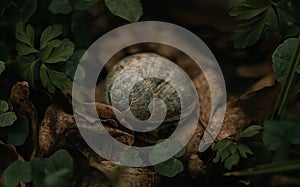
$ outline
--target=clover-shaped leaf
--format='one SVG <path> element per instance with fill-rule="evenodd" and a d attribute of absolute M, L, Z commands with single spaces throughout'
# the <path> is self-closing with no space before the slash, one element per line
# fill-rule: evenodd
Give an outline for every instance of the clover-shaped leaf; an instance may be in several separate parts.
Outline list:
<path fill-rule="evenodd" d="M 19 182 L 22 181 L 26 183 L 33 182 L 34 186 L 51 187 L 59 186 L 64 187 L 68 186 L 72 176 L 73 168 L 73 159 L 66 150 L 59 150 L 48 158 L 35 158 L 28 162 L 22 161 L 15 161 L 4 171 L 3 176 L 4 182 L 7 187 L 14 187 L 18 186 Z"/>
<path fill-rule="evenodd" d="M 8 112 L 8 103 L 5 101 L 0 101 L 0 127 L 5 127 L 10 126 L 15 122 L 17 118 L 14 112 Z"/>
<path fill-rule="evenodd" d="M 29 121 L 27 117 L 25 117 L 21 116 L 23 117 L 18 117 L 18 118 L 14 123 L 13 125 L 8 128 L 10 128 L 9 131 L 7 141 L 8 144 L 18 146 L 23 145 L 25 141 L 28 136 L 30 128 L 29 127 L 30 122 Z"/>
<path fill-rule="evenodd" d="M 129 149 L 122 153 L 121 158 L 121 163 L 127 165 L 133 166 L 134 167 L 138 167 L 142 165 L 143 161 L 140 156 L 138 151 L 132 148 Z"/>
<path fill-rule="evenodd" d="M 184 168 L 184 167 L 181 161 L 177 159 L 173 158 L 172 158 L 168 160 L 159 164 L 155 165 L 154 166 L 155 171 L 159 174 L 163 176 L 172 177 L 176 176 L 177 174 L 182 172 Z"/>
<path fill-rule="evenodd" d="M 22 181 L 26 183 L 31 181 L 32 180 L 30 163 L 23 161 L 18 160 L 18 161 L 13 162 L 4 172 L 3 174 L 3 178 L 4 182 L 7 187 L 16 187 L 19 185 L 19 181 Z"/>
<path fill-rule="evenodd" d="M 151 151 L 149 155 L 149 159 L 151 163 L 157 163 L 163 160 L 165 161 L 169 159 L 171 154 L 171 158 L 173 156 L 181 157 L 184 152 L 184 146 L 176 139 L 165 139 L 167 140 L 162 140 L 158 142 L 157 143 Z"/>
<path fill-rule="evenodd" d="M 6 127 L 11 125 L 15 122 L 17 118 L 14 112 L 5 112 L 7 113 L 0 114 L 0 127 Z"/>
<path fill-rule="evenodd" d="M 2 100 L 1 102 L 0 100 L 0 114 L 6 112 L 9 108 L 8 107 L 8 103 L 6 101 Z"/>

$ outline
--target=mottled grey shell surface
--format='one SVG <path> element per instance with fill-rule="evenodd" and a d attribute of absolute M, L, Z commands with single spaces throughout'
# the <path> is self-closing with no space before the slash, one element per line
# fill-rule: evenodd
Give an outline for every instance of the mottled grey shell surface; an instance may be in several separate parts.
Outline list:
<path fill-rule="evenodd" d="M 118 110 L 123 111 L 128 110 L 128 106 L 135 117 L 140 120 L 147 120 L 151 115 L 149 104 L 153 98 L 161 98 L 165 104 L 167 109 L 166 114 L 165 121 L 175 121 L 179 119 L 181 115 L 185 116 L 193 110 L 194 106 L 194 98 L 192 95 L 191 81 L 185 78 L 179 77 L 180 74 L 185 73 L 179 66 L 162 56 L 152 53 L 138 53 L 124 58 L 117 62 L 109 72 L 108 76 L 106 78 L 104 86 L 104 102 L 111 105 L 112 96 L 118 104 L 115 106 Z M 136 81 L 129 94 L 129 103 L 125 98 L 128 93 L 124 92 L 131 85 L 133 80 L 131 76 L 138 73 L 139 78 L 133 79 Z M 118 78 L 125 69 L 126 71 L 122 79 L 122 84 L 119 84 L 117 88 L 114 88 L 114 92 L 112 92 L 113 85 L 118 83 Z M 171 66 L 164 62 L 170 62 L 175 65 Z M 169 80 L 173 80 L 173 85 L 169 83 Z M 156 106 L 151 107 L 159 107 L 163 108 L 163 106 Z M 157 76 L 163 77 L 158 79 Z M 181 109 L 185 107 L 185 111 Z M 182 97 L 180 100 L 180 93 Z"/>

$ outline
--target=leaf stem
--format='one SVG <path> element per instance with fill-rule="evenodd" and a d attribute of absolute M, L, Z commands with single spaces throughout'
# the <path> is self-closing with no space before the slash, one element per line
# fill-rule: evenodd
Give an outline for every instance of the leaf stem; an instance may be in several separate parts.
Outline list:
<path fill-rule="evenodd" d="M 284 113 L 284 109 L 285 109 L 288 96 L 292 89 L 294 84 L 296 75 L 296 71 L 295 70 L 298 65 L 300 65 L 300 33 L 297 40 L 297 42 L 296 47 L 293 55 L 291 59 L 291 62 L 286 73 L 285 79 L 282 86 L 279 96 L 277 100 L 272 118 L 276 120 L 282 119 Z"/>

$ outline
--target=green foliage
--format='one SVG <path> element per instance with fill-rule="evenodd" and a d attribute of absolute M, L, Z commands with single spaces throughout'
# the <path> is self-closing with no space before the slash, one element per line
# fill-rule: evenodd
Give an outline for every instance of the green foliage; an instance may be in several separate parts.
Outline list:
<path fill-rule="evenodd" d="M 8 103 L 5 101 L 0 101 L 0 127 L 4 127 L 11 126 L 17 119 L 17 118 L 14 112 L 12 112 L 8 111 Z"/>
<path fill-rule="evenodd" d="M 25 162 L 20 160 L 18 160 L 14 162 L 4 171 L 3 176 L 4 182 L 7 187 L 15 187 L 19 185 L 19 181 L 22 181 L 26 183 L 30 182 L 32 179 L 31 171 L 31 167 L 29 162 Z"/>
<path fill-rule="evenodd" d="M 234 37 L 234 47 L 239 49 L 254 45 L 260 38 L 265 37 L 270 37 L 271 35 L 280 36 L 285 36 L 285 31 L 291 29 L 295 29 L 294 25 L 300 22 L 300 20 L 297 20 L 297 11 L 300 7 L 296 7 L 300 5 L 295 3 L 295 0 L 269 1 L 268 0 L 226 0 L 226 8 L 229 13 L 229 15 L 239 20 L 247 21 L 237 26 L 235 30 Z"/>
<path fill-rule="evenodd" d="M 76 79 L 80 80 L 84 79 L 85 75 L 85 72 L 82 66 L 79 65 L 81 58 L 84 58 L 85 50 L 81 49 L 76 49 L 71 58 L 66 62 L 63 69 L 64 69 L 64 72 L 67 76 L 72 78 L 73 80 L 74 78 L 75 72 L 78 71 Z"/>
<path fill-rule="evenodd" d="M 244 130 L 243 131 L 241 135 L 242 138 L 246 138 L 251 137 L 259 133 L 260 133 L 260 132 L 263 128 L 262 126 L 258 125 L 252 125 L 248 127 Z"/>
<path fill-rule="evenodd" d="M 288 70 L 291 65 L 293 54 L 296 48 L 297 44 L 297 39 L 295 38 L 288 38 L 290 39 L 286 39 L 283 43 L 278 46 L 274 52 L 272 57 L 273 65 L 273 69 L 275 73 L 277 81 L 283 85 L 286 78 Z M 299 80 L 295 83 L 294 87 L 295 91 L 300 92 L 300 82 Z M 298 64 L 296 68 L 293 68 L 295 72 L 299 74 L 300 72 L 300 64 Z"/>
<path fill-rule="evenodd" d="M 32 182 L 36 186 L 43 187 L 68 186 L 73 172 L 73 160 L 67 151 L 63 150 L 59 150 L 48 158 L 35 158 L 28 162 L 22 161 L 16 161 L 13 163 L 4 171 L 3 176 L 4 182 L 7 187 L 14 187 L 18 186 L 20 180 L 26 183 Z"/>
<path fill-rule="evenodd" d="M 149 159 L 151 163 L 156 163 L 161 160 L 167 160 L 163 162 L 155 165 L 154 164 L 154 168 L 157 173 L 163 176 L 172 177 L 183 171 L 183 166 L 182 162 L 177 158 L 179 158 L 185 153 L 185 149 L 178 140 L 174 139 L 167 139 L 165 140 L 161 140 L 157 142 L 157 143 L 151 151 L 149 155 Z M 177 153 L 171 158 L 170 159 L 167 155 L 171 154 L 173 150 L 177 150 L 179 149 L 181 150 Z"/>
<path fill-rule="evenodd" d="M 248 154 L 252 154 L 252 152 L 247 145 L 241 144 L 239 144 L 230 139 L 223 139 L 214 146 L 214 151 L 216 151 L 216 156 L 213 160 L 214 163 L 220 162 L 224 163 L 224 167 L 229 170 L 231 170 L 233 166 L 237 165 L 239 163 L 240 157 L 241 156 L 245 158 L 249 157 L 246 155 Z"/>
<path fill-rule="evenodd" d="M 172 158 L 168 160 L 159 164 L 155 165 L 154 166 L 155 171 L 159 174 L 163 176 L 169 177 L 173 177 L 177 175 L 177 174 L 182 172 L 184 168 L 184 167 L 181 161 L 175 158 Z"/>
<path fill-rule="evenodd" d="M 128 1 L 120 0 L 105 0 L 105 3 L 109 10 L 115 15 L 127 20 L 131 22 L 136 22 L 142 16 L 143 12 L 143 10 L 142 5 L 140 0 L 126 0 Z"/>
<path fill-rule="evenodd" d="M 29 127 L 29 121 L 27 117 L 23 116 L 18 116 L 17 120 L 10 126 L 4 127 L 1 128 L 0 135 L 1 138 L 4 138 L 8 141 L 6 141 L 8 144 L 18 146 L 23 145 L 27 137 L 28 137 L 30 128 Z"/>
<path fill-rule="evenodd" d="M 224 167 L 229 170 L 231 170 L 233 166 L 237 165 L 240 161 L 240 157 L 244 158 L 248 158 L 248 155 L 253 155 L 253 153 L 249 147 L 248 145 L 239 142 L 235 142 L 234 140 L 226 138 L 218 142 L 213 148 L 214 151 L 216 151 L 216 155 L 214 159 L 213 160 L 214 163 L 220 162 L 224 163 Z M 243 138 L 248 138 L 253 136 L 259 133 L 263 128 L 262 126 L 256 125 L 252 125 L 243 130 L 240 137 Z"/>
<path fill-rule="evenodd" d="M 14 122 L 14 124 L 7 129 L 6 128 L 7 138 L 7 143 L 11 145 L 19 146 L 24 144 L 27 137 L 28 137 L 30 128 L 29 127 L 30 122 L 29 121 L 27 117 L 21 116 Z"/>
<path fill-rule="evenodd" d="M 16 37 L 19 42 L 15 45 L 19 55 L 17 59 L 19 65 L 22 72 L 23 77 L 26 79 L 34 86 L 36 77 L 39 77 L 42 85 L 47 88 L 50 93 L 54 93 L 56 89 L 64 90 L 71 87 L 72 83 L 70 79 L 63 72 L 57 71 L 53 68 L 51 68 L 51 65 L 57 63 L 65 62 L 73 55 L 74 49 L 74 45 L 69 39 L 65 39 L 61 40 L 56 38 L 62 34 L 62 26 L 58 25 L 53 25 L 46 28 L 42 33 L 40 39 L 40 44 L 37 50 L 34 45 L 35 33 L 33 27 L 29 25 L 27 25 L 25 30 L 25 25 L 21 22 L 17 24 L 16 31 Z"/>
<path fill-rule="evenodd" d="M 143 161 L 140 156 L 138 151 L 132 148 L 129 149 L 122 153 L 121 158 L 121 164 L 128 164 L 135 167 L 138 167 L 142 165 Z"/>
<path fill-rule="evenodd" d="M 300 130 L 299 121 L 283 120 L 273 120 L 269 121 L 265 121 L 264 124 L 263 139 L 264 143 L 270 150 L 274 151 L 281 145 L 286 142 L 290 142 L 292 144 L 300 144 L 300 138 L 299 133 L 300 135 Z"/>

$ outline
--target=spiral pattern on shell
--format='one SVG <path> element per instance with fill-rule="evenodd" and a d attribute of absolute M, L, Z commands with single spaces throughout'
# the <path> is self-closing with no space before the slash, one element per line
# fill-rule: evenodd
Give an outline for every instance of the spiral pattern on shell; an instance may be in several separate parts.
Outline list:
<path fill-rule="evenodd" d="M 164 57 L 154 53 L 138 53 L 122 59 L 114 66 L 107 76 L 104 87 L 105 102 L 113 106 L 122 112 L 124 112 L 128 115 L 127 120 L 135 123 L 144 124 L 156 124 L 164 122 L 175 121 L 188 115 L 193 110 L 195 94 L 191 81 L 185 72 L 177 65 Z M 142 131 L 142 128 L 137 129 Z"/>

